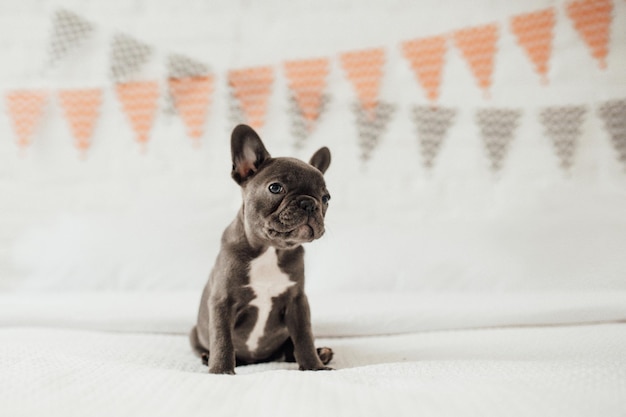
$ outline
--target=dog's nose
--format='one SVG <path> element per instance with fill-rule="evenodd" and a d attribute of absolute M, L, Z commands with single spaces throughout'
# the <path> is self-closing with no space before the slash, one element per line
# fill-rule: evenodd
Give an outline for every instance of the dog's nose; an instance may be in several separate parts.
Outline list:
<path fill-rule="evenodd" d="M 299 207 L 306 211 L 308 214 L 312 213 L 316 210 L 316 206 L 315 201 L 308 199 L 304 199 L 299 202 Z"/>

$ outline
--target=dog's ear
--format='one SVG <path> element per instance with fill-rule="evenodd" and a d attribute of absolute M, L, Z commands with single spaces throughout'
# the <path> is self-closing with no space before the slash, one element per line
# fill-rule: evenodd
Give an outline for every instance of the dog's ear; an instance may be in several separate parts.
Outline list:
<path fill-rule="evenodd" d="M 322 147 L 317 151 L 313 155 L 309 163 L 315 167 L 323 173 L 326 171 L 330 164 L 331 160 L 331 155 L 329 149 L 326 147 Z"/>
<path fill-rule="evenodd" d="M 233 166 L 231 176 L 240 185 L 256 173 L 262 163 L 271 157 L 257 133 L 249 126 L 241 124 L 235 127 L 231 136 L 231 153 Z"/>

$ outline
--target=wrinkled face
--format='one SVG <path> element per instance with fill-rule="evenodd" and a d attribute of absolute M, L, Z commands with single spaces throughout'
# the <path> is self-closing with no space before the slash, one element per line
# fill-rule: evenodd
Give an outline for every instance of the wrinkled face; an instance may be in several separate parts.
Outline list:
<path fill-rule="evenodd" d="M 243 186 L 244 204 L 244 213 L 246 230 L 261 239 L 269 241 L 272 246 L 283 249 L 291 248 L 305 242 L 309 242 L 319 238 L 324 234 L 324 218 L 330 198 L 322 173 L 316 168 L 302 161 L 291 158 L 277 158 L 268 160 L 250 180 Z"/>

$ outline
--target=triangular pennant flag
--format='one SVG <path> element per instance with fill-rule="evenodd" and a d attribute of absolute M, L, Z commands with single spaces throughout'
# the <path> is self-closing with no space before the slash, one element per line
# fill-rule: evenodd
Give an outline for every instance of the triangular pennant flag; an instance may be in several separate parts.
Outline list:
<path fill-rule="evenodd" d="M 178 54 L 169 54 L 167 60 L 168 78 L 184 79 L 194 77 L 213 76 L 208 66 L 204 63 L 186 56 Z M 172 94 L 171 89 L 168 89 L 165 96 L 165 105 L 163 109 L 165 113 L 171 115 L 176 113 L 176 108 Z"/>
<path fill-rule="evenodd" d="M 545 129 L 546 135 L 551 139 L 562 169 L 569 170 L 573 164 L 574 156 L 576 150 L 578 139 L 581 134 L 581 127 L 586 110 L 585 106 L 565 106 L 561 107 L 552 107 L 541 110 L 540 119 Z"/>
<path fill-rule="evenodd" d="M 477 112 L 477 120 L 485 146 L 486 151 L 491 163 L 491 168 L 495 173 L 501 169 L 511 141 L 513 140 L 514 133 L 517 127 L 521 112 L 520 110 L 504 109 L 479 109 Z"/>
<path fill-rule="evenodd" d="M 624 168 L 626 169 L 626 99 L 622 99 L 620 100 L 612 100 L 601 104 L 598 110 L 598 114 L 603 121 L 605 128 L 609 134 L 614 148 L 618 155 L 618 159 L 624 164 Z"/>
<path fill-rule="evenodd" d="M 443 67 L 445 62 L 444 59 L 447 48 L 447 36 L 436 36 L 433 37 L 409 41 L 402 43 L 402 48 L 404 55 L 409 62 L 419 83 L 426 92 L 428 98 L 432 103 L 438 99 Z"/>
<path fill-rule="evenodd" d="M 172 54 L 168 56 L 167 66 L 169 78 L 185 78 L 209 75 L 211 72 L 208 66 L 204 63 L 183 55 Z"/>
<path fill-rule="evenodd" d="M 456 113 L 455 109 L 449 108 L 426 106 L 415 106 L 413 109 L 413 118 L 416 124 L 420 144 L 424 167 L 430 169 L 433 167 L 435 159 L 438 153 L 444 138 L 448 130 L 452 124 Z"/>
<path fill-rule="evenodd" d="M 54 13 L 52 31 L 49 47 L 49 64 L 53 65 L 73 50 L 77 49 L 92 33 L 94 29 L 93 25 L 89 22 L 76 14 L 61 8 Z"/>
<path fill-rule="evenodd" d="M 307 139 L 314 129 L 315 123 L 310 121 L 304 116 L 299 104 L 293 94 L 290 94 L 288 100 L 289 105 L 287 110 L 291 120 L 291 133 L 295 140 L 294 145 L 297 149 L 303 147 Z M 320 101 L 318 112 L 318 120 L 325 111 L 330 100 L 329 94 L 322 94 Z"/>
<path fill-rule="evenodd" d="M 36 130 L 43 116 L 48 97 L 48 92 L 37 90 L 18 90 L 9 92 L 6 95 L 7 112 L 12 122 L 13 128 L 17 138 L 17 144 L 22 149 L 26 148 L 32 141 Z"/>
<path fill-rule="evenodd" d="M 499 33 L 497 24 L 490 24 L 482 26 L 464 29 L 454 32 L 453 38 L 456 45 L 469 65 L 472 72 L 480 88 L 487 94 L 492 82 L 492 76 L 494 68 L 494 60 L 497 48 L 497 44 Z"/>
<path fill-rule="evenodd" d="M 553 8 L 551 8 L 527 14 L 518 15 L 511 18 L 511 30 L 515 35 L 519 44 L 523 48 L 535 67 L 536 72 L 540 75 L 543 82 L 547 83 L 548 64 L 552 50 L 553 29 L 555 24 L 555 12 Z"/>
<path fill-rule="evenodd" d="M 137 40 L 132 37 L 125 34 L 116 34 L 113 38 L 111 48 L 111 53 L 110 70 L 112 79 L 116 82 L 127 82 L 138 76 L 141 69 L 148 61 L 152 53 L 152 48 L 148 45 Z"/>
<path fill-rule="evenodd" d="M 157 108 L 157 104 L 159 96 L 159 85 L 157 81 L 146 81 L 142 82 L 136 82 L 120 83 L 116 84 L 116 89 L 118 97 L 133 129 L 136 135 L 136 140 L 144 146 L 147 144 Z"/>
<path fill-rule="evenodd" d="M 168 78 L 169 90 L 171 94 L 176 108 L 187 128 L 187 133 L 192 139 L 199 140 L 203 134 L 208 110 L 211 103 L 212 93 L 214 85 L 214 77 L 211 75 L 193 76 L 182 78 Z"/>
<path fill-rule="evenodd" d="M 612 17 L 612 10 L 613 6 L 611 0 L 583 0 L 569 2 L 566 7 L 568 16 L 572 19 L 575 27 L 589 48 L 593 57 L 598 60 L 601 69 L 606 68 L 606 61 L 608 54 L 610 30 L 610 25 Z"/>
<path fill-rule="evenodd" d="M 58 92 L 60 104 L 63 110 L 75 140 L 75 145 L 79 150 L 84 152 L 89 148 L 102 101 L 102 90 L 99 88 L 91 89 L 62 90 Z"/>
<path fill-rule="evenodd" d="M 395 110 L 395 105 L 384 102 L 379 102 L 373 110 L 365 109 L 359 101 L 353 104 L 353 110 L 355 114 L 359 138 L 359 144 L 361 148 L 361 160 L 366 161 L 370 158 L 373 151 L 379 144 L 381 137 L 387 126 Z"/>
<path fill-rule="evenodd" d="M 347 77 L 351 82 L 361 103 L 361 106 L 372 118 L 378 103 L 380 86 L 383 74 L 383 68 L 386 60 L 384 48 L 378 48 L 344 53 L 340 57 L 342 66 L 346 73 Z"/>
<path fill-rule="evenodd" d="M 269 98 L 272 91 L 272 87 L 274 79 L 273 67 L 255 67 L 245 69 L 235 70 L 231 70 L 228 75 L 228 80 L 231 91 L 231 97 L 235 103 L 234 106 L 240 109 L 245 122 L 256 128 L 261 128 L 265 122 L 265 116 L 267 111 Z"/>
<path fill-rule="evenodd" d="M 329 71 L 329 60 L 326 58 L 319 59 L 285 62 L 284 66 L 289 87 L 292 91 L 295 99 L 305 119 L 311 122 L 315 122 L 319 118 L 323 94 L 326 85 L 326 81 Z"/>
<path fill-rule="evenodd" d="M 329 71 L 329 60 L 326 58 L 314 59 L 294 61 L 289 61 L 284 63 L 285 74 L 287 78 L 290 91 L 290 104 L 294 107 L 292 114 L 296 117 L 293 117 L 294 130 L 296 130 L 296 125 L 303 125 L 304 129 L 301 136 L 307 136 L 313 129 L 321 114 L 324 109 L 327 98 L 324 93 L 327 83 L 327 78 Z"/>

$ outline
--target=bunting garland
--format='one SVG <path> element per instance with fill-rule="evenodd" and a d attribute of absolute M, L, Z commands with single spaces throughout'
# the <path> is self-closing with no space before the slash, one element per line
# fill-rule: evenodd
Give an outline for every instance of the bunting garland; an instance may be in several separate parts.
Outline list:
<path fill-rule="evenodd" d="M 451 108 L 424 106 L 415 106 L 412 113 L 413 119 L 417 127 L 417 131 L 420 144 L 420 149 L 424 167 L 429 170 L 433 168 L 435 160 L 438 154 L 445 136 L 453 121 L 456 115 L 456 110 Z"/>
<path fill-rule="evenodd" d="M 402 50 L 405 57 L 409 62 L 418 82 L 426 92 L 427 97 L 429 101 L 434 102 L 438 100 L 445 54 L 447 50 L 447 36 L 437 36 L 428 38 L 420 39 L 404 42 L 402 45 Z"/>
<path fill-rule="evenodd" d="M 23 150 L 30 145 L 34 138 L 35 133 L 43 117 L 48 98 L 48 92 L 40 90 L 19 90 L 15 91 L 11 91 L 6 94 L 6 102 L 8 115 L 12 122 L 13 128 L 17 138 L 17 144 L 20 149 Z"/>
<path fill-rule="evenodd" d="M 476 118 L 484 143 L 486 152 L 490 162 L 490 168 L 495 173 L 501 170 L 505 156 L 506 157 L 521 115 L 521 111 L 513 109 L 481 109 L 477 111 Z"/>
<path fill-rule="evenodd" d="M 478 86 L 487 98 L 491 89 L 501 26 L 493 23 L 453 31 L 448 35 L 431 36 L 401 42 L 401 51 L 431 106 L 413 106 L 411 117 L 416 126 L 423 166 L 428 170 L 432 169 L 448 131 L 455 119 L 458 110 L 434 105 L 439 100 L 449 37 L 465 60 Z M 118 33 L 111 38 L 109 74 L 115 85 L 115 91 L 137 140 L 144 148 L 149 140 L 161 92 L 158 82 L 146 78 L 147 65 L 154 53 L 151 46 L 126 34 Z M 365 161 L 371 158 L 398 106 L 381 100 L 380 93 L 387 58 L 385 47 L 345 52 L 339 55 L 339 63 L 357 98 L 351 108 L 355 117 L 361 159 Z M 167 58 L 167 76 L 165 98 L 169 112 L 179 115 L 188 135 L 196 146 L 203 135 L 212 100 L 216 77 L 206 64 L 182 55 L 170 54 Z M 287 82 L 290 123 L 296 146 L 302 146 L 317 126 L 329 102 L 327 90 L 331 63 L 329 58 L 284 61 L 282 70 Z M 230 70 L 227 75 L 231 116 L 234 123 L 248 123 L 258 129 L 264 126 L 276 74 L 272 66 Z M 543 83 L 547 85 L 557 14 L 556 6 L 509 17 L 509 29 Z M 564 6 L 565 13 L 600 68 L 606 68 L 609 51 L 610 26 L 613 18 L 613 2 L 609 0 L 569 0 Z M 545 135 L 552 143 L 561 168 L 567 172 L 573 165 L 586 110 L 585 106 L 556 106 L 542 109 L 539 116 Z M 58 99 L 76 147 L 83 153 L 90 147 L 103 99 L 102 88 L 57 90 Z M 521 115 L 519 110 L 490 108 L 477 110 L 476 119 L 492 171 L 497 172 L 501 170 Z M 48 93 L 41 90 L 14 90 L 6 93 L 7 112 L 21 150 L 32 142 L 45 110 Z M 51 66 L 78 50 L 93 34 L 95 25 L 70 11 L 59 8 L 52 16 L 48 61 Z M 621 161 L 626 162 L 626 100 L 613 100 L 602 104 L 596 113 L 602 120 Z"/>
<path fill-rule="evenodd" d="M 75 50 L 87 39 L 91 36 L 94 30 L 94 26 L 89 22 L 76 14 L 64 9 L 60 9 L 55 12 L 52 24 L 52 32 L 50 38 L 48 64 L 52 66 L 71 52 Z"/>
<path fill-rule="evenodd" d="M 325 93 L 330 66 L 327 58 L 293 61 L 288 61 L 284 63 L 285 74 L 288 82 L 289 92 L 290 113 L 292 120 L 292 133 L 297 138 L 296 146 L 301 146 L 306 138 L 314 129 L 330 98 Z"/>
<path fill-rule="evenodd" d="M 536 72 L 540 75 L 541 79 L 545 85 L 548 81 L 548 64 L 552 49 L 553 29 L 556 21 L 555 16 L 555 12 L 553 8 L 542 10 L 536 12 L 518 15 L 511 18 L 511 29 L 517 39 L 517 41 L 524 50 L 533 64 Z"/>
<path fill-rule="evenodd" d="M 62 90 L 58 92 L 59 101 L 69 125 L 72 134 L 75 140 L 75 147 L 84 154 L 90 146 L 96 122 L 99 116 L 99 111 L 102 101 L 102 90 L 99 88 L 91 89 Z"/>
<path fill-rule="evenodd" d="M 455 44 L 467 62 L 479 86 L 483 91 L 487 98 L 489 95 L 489 89 L 492 83 L 492 77 L 499 33 L 498 27 L 496 23 L 464 29 L 454 32 L 453 37 Z"/>
<path fill-rule="evenodd" d="M 610 27 L 612 16 L 612 9 L 613 5 L 611 0 L 581 0 L 569 2 L 566 7 L 567 14 L 572 20 L 576 29 L 589 48 L 592 55 L 598 62 L 600 68 L 605 69 L 607 65 L 606 61 L 608 54 L 608 50 Z"/>
<path fill-rule="evenodd" d="M 562 169 L 567 171 L 572 167 L 578 140 L 581 134 L 581 127 L 586 110 L 585 106 L 565 106 L 561 107 L 552 107 L 542 110 L 540 114 L 540 119 L 545 129 L 545 134 L 551 139 Z"/>
<path fill-rule="evenodd" d="M 256 129 L 264 127 L 269 98 L 272 91 L 274 77 L 274 72 L 272 67 L 255 67 L 236 70 L 231 70 L 228 75 L 228 84 L 230 89 L 231 111 L 231 117 L 235 123 L 247 123 Z"/>
<path fill-rule="evenodd" d="M 626 99 L 622 99 L 620 100 L 613 100 L 605 102 L 599 106 L 598 113 L 599 117 L 603 120 L 605 129 L 606 129 L 610 136 L 612 144 L 617 154 L 618 160 L 624 164 L 624 169 L 626 169 Z"/>

